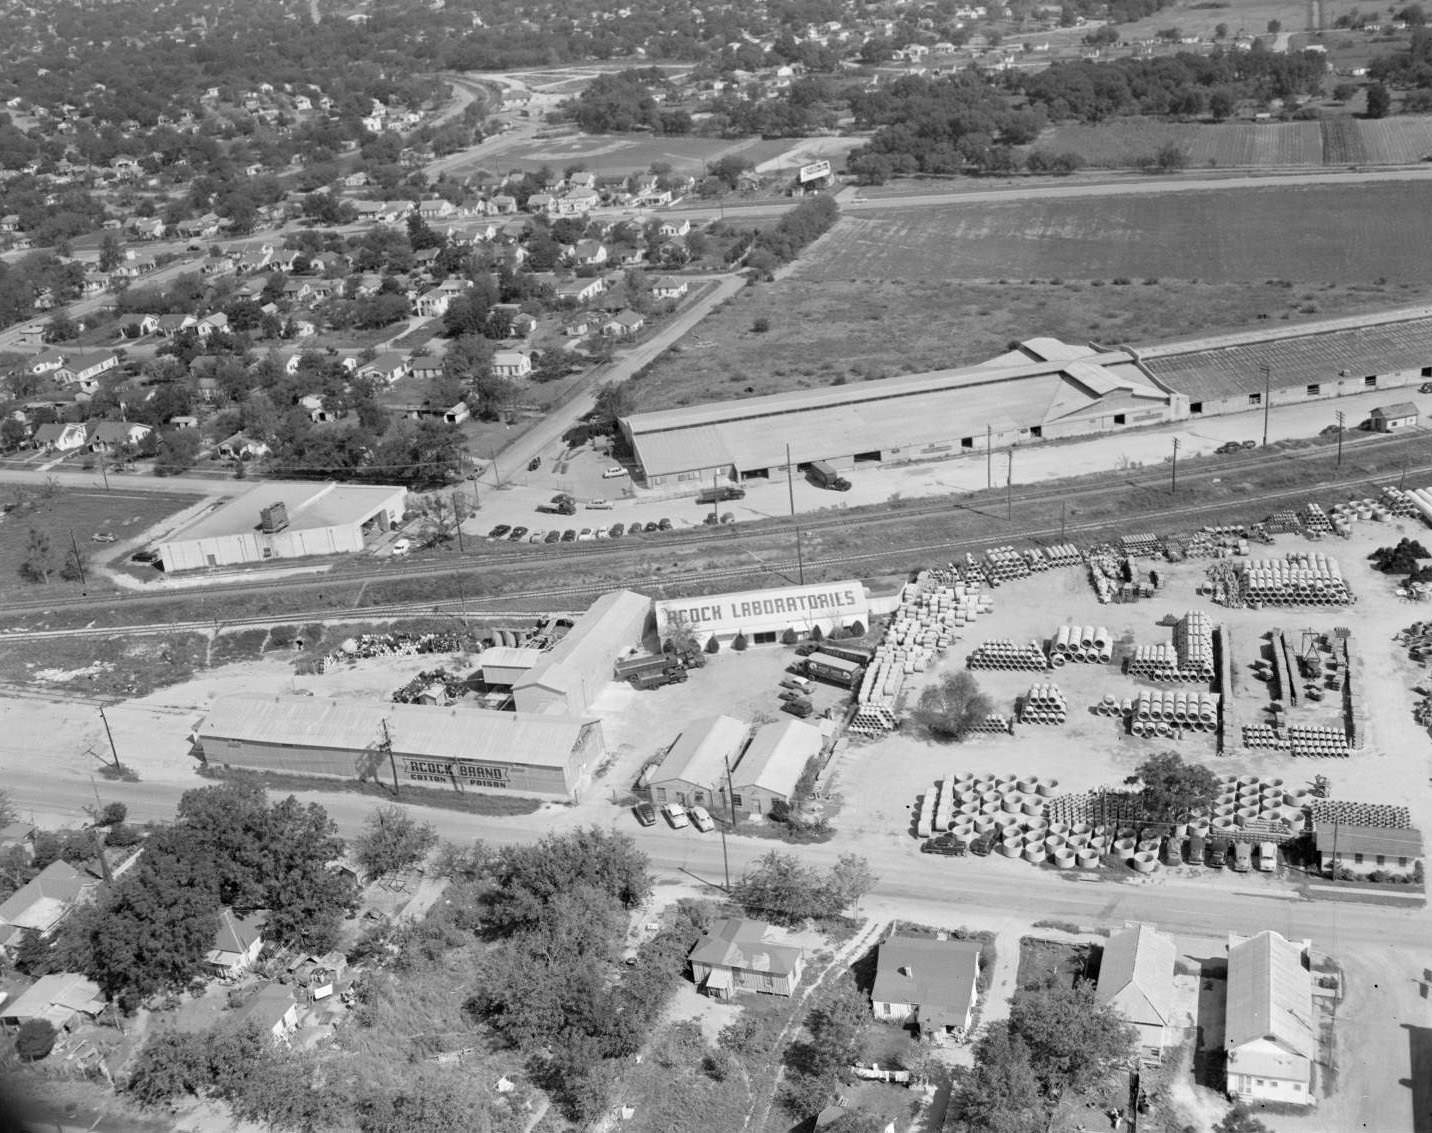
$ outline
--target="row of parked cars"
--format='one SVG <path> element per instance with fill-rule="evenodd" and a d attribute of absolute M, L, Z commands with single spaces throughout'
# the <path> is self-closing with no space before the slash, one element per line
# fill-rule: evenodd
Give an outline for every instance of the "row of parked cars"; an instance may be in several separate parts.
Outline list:
<path fill-rule="evenodd" d="M 1273 841 L 1264 841 L 1257 844 L 1225 838 L 1193 835 L 1188 838 L 1172 836 L 1162 841 L 1159 859 L 1167 866 L 1187 864 L 1219 869 L 1228 868 L 1236 872 L 1249 872 L 1255 868 L 1262 872 L 1273 872 L 1277 866 L 1278 848 Z M 988 856 L 998 842 L 998 831 L 991 831 L 971 839 L 964 839 L 948 832 L 931 837 L 922 843 L 920 852 L 948 856 Z"/>
<path fill-rule="evenodd" d="M 714 829 L 714 821 L 708 811 L 703 807 L 698 805 L 688 808 L 678 802 L 668 802 L 661 807 L 661 813 L 673 830 L 691 826 L 702 833 L 709 832 Z M 651 802 L 641 801 L 636 804 L 633 811 L 638 822 L 643 826 L 654 826 L 657 820 L 657 811 Z"/>
<path fill-rule="evenodd" d="M 629 525 L 617 523 L 609 527 L 573 529 L 531 530 L 527 527 L 498 524 L 487 535 L 488 540 L 535 543 L 552 543 L 614 538 L 641 533 L 654 533 L 672 530 L 673 524 L 669 518 L 646 523 L 634 522 Z"/>

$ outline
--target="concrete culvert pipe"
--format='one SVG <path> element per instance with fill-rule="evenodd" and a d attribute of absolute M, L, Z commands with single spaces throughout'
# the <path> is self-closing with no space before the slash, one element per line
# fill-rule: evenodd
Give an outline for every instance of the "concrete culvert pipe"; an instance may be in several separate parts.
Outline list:
<path fill-rule="evenodd" d="M 1245 775 L 1239 777 L 1237 781 L 1239 787 L 1259 786 L 1259 777 L 1255 775 Z"/>
<path fill-rule="evenodd" d="M 1023 855 L 1026 861 L 1033 865 L 1043 864 L 1046 859 L 1047 854 L 1042 844 L 1038 845 L 1033 845 L 1027 844 L 1023 850 Z"/>
<path fill-rule="evenodd" d="M 1001 849 L 1004 854 L 1009 857 L 1020 857 L 1024 850 L 1023 839 L 1010 839 L 1001 842 Z"/>
<path fill-rule="evenodd" d="M 1113 847 L 1116 852 L 1122 857 L 1127 858 L 1133 855 L 1136 849 L 1136 841 L 1132 838 L 1120 838 L 1114 842 Z"/>
<path fill-rule="evenodd" d="M 1152 873 L 1158 868 L 1158 861 L 1155 853 L 1147 851 L 1140 851 L 1133 856 L 1131 863 L 1134 869 L 1141 873 Z"/>
<path fill-rule="evenodd" d="M 1057 833 L 1047 832 L 1044 837 L 1044 841 L 1046 848 L 1052 850 L 1060 847 L 1066 844 L 1066 839 L 1065 835 Z"/>
<path fill-rule="evenodd" d="M 1098 868 L 1101 854 L 1094 848 L 1077 850 L 1076 857 L 1076 861 L 1079 868 L 1084 869 L 1089 869 Z"/>
<path fill-rule="evenodd" d="M 1069 829 L 1069 823 L 1059 820 L 1051 820 L 1046 829 L 1053 834 L 1064 835 L 1068 833 Z"/>
<path fill-rule="evenodd" d="M 1053 796 L 1058 786 L 1058 779 L 1041 780 L 1038 789 L 1038 794 L 1043 797 L 1047 798 Z"/>
<path fill-rule="evenodd" d="M 1002 811 L 1009 814 L 1019 814 L 1024 800 L 1024 796 L 1017 792 L 1009 792 L 1004 797 L 1001 804 Z"/>
<path fill-rule="evenodd" d="M 1054 852 L 1052 856 L 1054 863 L 1057 868 L 1064 869 L 1072 868 L 1076 862 L 1076 852 L 1065 847 Z"/>
<path fill-rule="evenodd" d="M 1020 792 L 1026 795 L 1032 794 L 1037 790 L 1038 782 L 1038 777 L 1027 776 L 1019 779 L 1017 785 Z"/>

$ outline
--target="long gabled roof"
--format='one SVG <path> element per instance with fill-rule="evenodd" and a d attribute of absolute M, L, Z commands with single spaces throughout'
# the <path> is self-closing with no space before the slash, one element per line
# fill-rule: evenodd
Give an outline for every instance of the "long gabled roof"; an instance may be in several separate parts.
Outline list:
<path fill-rule="evenodd" d="M 957 1020 L 963 1019 L 973 1002 L 981 945 L 975 942 L 911 936 L 893 935 L 878 946 L 876 975 L 872 992 L 874 1003 L 918 1003 L 922 1018 L 943 1014 Z"/>
<path fill-rule="evenodd" d="M 577 621 L 573 628 L 516 683 L 517 688 L 539 685 L 543 687 L 565 692 L 580 682 L 582 674 L 605 668 L 610 676 L 610 659 L 623 648 L 636 643 L 629 640 L 614 641 L 614 634 L 623 633 L 633 621 L 644 621 L 651 609 L 651 599 L 628 590 L 617 590 L 601 595 Z"/>
<path fill-rule="evenodd" d="M 656 782 L 677 780 L 713 789 L 724 783 L 728 762 L 734 768 L 741 747 L 745 740 L 748 724 L 730 716 L 718 715 L 689 721 L 652 776 Z"/>
<path fill-rule="evenodd" d="M 800 961 L 801 949 L 772 942 L 769 938 L 774 930 L 763 922 L 738 918 L 726 918 L 715 922 L 693 949 L 689 958 L 694 963 L 784 975 L 791 973 Z"/>
<path fill-rule="evenodd" d="M 1104 946 L 1095 997 L 1100 1004 L 1112 1004 L 1131 1023 L 1164 1026 L 1172 1022 L 1173 982 L 1176 947 L 1172 939 L 1149 926 L 1140 924 L 1113 934 Z"/>
<path fill-rule="evenodd" d="M 810 758 L 819 754 L 824 743 L 820 729 L 801 721 L 792 719 L 771 722 L 758 729 L 732 776 L 733 786 L 739 790 L 755 786 L 787 798 L 793 793 L 796 783 Z"/>
<path fill-rule="evenodd" d="M 1310 972 L 1303 966 L 1303 946 L 1269 929 L 1251 938 L 1231 941 L 1228 950 L 1227 1005 L 1225 1029 L 1225 1047 L 1231 1058 L 1238 1048 L 1265 1040 L 1297 1059 L 1313 1060 L 1317 1047 Z"/>

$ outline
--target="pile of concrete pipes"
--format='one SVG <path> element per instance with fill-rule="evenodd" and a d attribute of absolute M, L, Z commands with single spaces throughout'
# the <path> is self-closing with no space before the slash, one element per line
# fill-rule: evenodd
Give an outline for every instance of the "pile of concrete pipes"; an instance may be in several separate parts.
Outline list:
<path fill-rule="evenodd" d="M 1251 749 L 1259 749 L 1283 751 L 1289 750 L 1290 744 L 1285 734 L 1280 729 L 1268 724 L 1244 724 L 1242 730 L 1242 742 L 1244 747 Z"/>
<path fill-rule="evenodd" d="M 958 837 L 971 838 L 1006 828 L 1043 823 L 1047 799 L 1057 785 L 1057 780 L 1028 777 L 975 775 L 964 771 L 948 775 L 923 796 L 917 820 L 917 834 L 927 838 L 931 832 L 950 831 Z"/>
<path fill-rule="evenodd" d="M 1020 715 L 1021 722 L 1027 724 L 1064 724 L 1067 719 L 1067 703 L 1063 693 L 1055 684 L 1038 684 L 1031 687 L 1022 700 Z"/>
<path fill-rule="evenodd" d="M 1069 662 L 1084 663 L 1108 663 L 1112 660 L 1113 646 L 1112 635 L 1106 627 L 1064 625 L 1059 627 L 1051 641 L 1049 655 L 1050 664 L 1056 668 Z"/>
<path fill-rule="evenodd" d="M 1082 555 L 1077 546 L 1073 544 L 1059 544 L 1044 549 L 1044 556 L 1052 566 L 1062 566 L 1079 565 L 1082 561 Z"/>
<path fill-rule="evenodd" d="M 1179 656 L 1179 668 L 1185 672 L 1202 674 L 1205 679 L 1211 680 L 1214 672 L 1213 622 L 1204 611 L 1190 611 L 1176 623 L 1174 630 L 1174 644 Z"/>
<path fill-rule="evenodd" d="M 1040 558 L 1040 567 L 1034 567 L 1032 560 L 1011 546 L 1004 546 L 985 549 L 986 571 L 993 580 L 1008 581 L 1027 577 L 1033 569 L 1045 569 Z"/>
<path fill-rule="evenodd" d="M 1320 554 L 1289 553 L 1286 559 L 1250 559 L 1243 570 L 1243 597 L 1246 602 L 1265 606 L 1348 605 L 1355 600 L 1334 558 Z"/>
<path fill-rule="evenodd" d="M 1223 780 L 1208 823 L 1209 829 L 1214 836 L 1267 835 L 1276 840 L 1284 838 L 1302 829 L 1310 796 L 1306 789 L 1292 787 L 1279 778 L 1262 778 L 1251 775 L 1227 777 Z"/>
<path fill-rule="evenodd" d="M 1329 726 L 1305 725 L 1288 727 L 1289 752 L 1296 757 L 1330 757 L 1345 758 L 1350 755 L 1345 729 Z"/>
<path fill-rule="evenodd" d="M 1211 732 L 1216 730 L 1218 725 L 1219 695 L 1210 693 L 1142 690 L 1132 704 L 1130 714 L 1130 731 L 1134 736 L 1167 738 L 1183 731 Z"/>
<path fill-rule="evenodd" d="M 1382 489 L 1381 502 L 1391 516 L 1399 518 L 1411 518 L 1425 514 L 1419 507 L 1412 494 L 1389 484 Z"/>
<path fill-rule="evenodd" d="M 989 713 L 984 720 L 971 726 L 970 730 L 972 734 L 976 733 L 1012 735 L 1014 731 L 1014 722 L 1013 717 L 998 713 Z"/>
<path fill-rule="evenodd" d="M 1021 646 L 1008 639 L 999 639 L 983 643 L 972 650 L 967 659 L 969 669 L 1046 671 L 1050 666 L 1041 645 L 1033 640 Z"/>
<path fill-rule="evenodd" d="M 1330 517 L 1335 530 L 1350 530 L 1352 524 L 1357 521 L 1387 522 L 1394 514 L 1383 499 L 1363 498 L 1336 505 L 1331 510 Z"/>
<path fill-rule="evenodd" d="M 1407 807 L 1398 805 L 1374 804 L 1318 798 L 1309 801 L 1313 823 L 1337 823 L 1347 826 L 1362 826 L 1401 829 L 1411 828 L 1410 813 Z"/>

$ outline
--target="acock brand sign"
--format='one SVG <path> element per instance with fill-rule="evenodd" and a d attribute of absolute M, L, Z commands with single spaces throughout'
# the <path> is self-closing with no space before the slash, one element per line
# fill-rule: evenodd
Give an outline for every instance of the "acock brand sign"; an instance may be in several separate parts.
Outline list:
<path fill-rule="evenodd" d="M 477 786 L 492 788 L 505 788 L 509 786 L 507 768 L 452 760 L 430 760 L 406 758 L 400 761 L 409 780 L 420 782 L 432 782 L 450 784 L 456 779 L 460 783 L 467 783 Z"/>
<path fill-rule="evenodd" d="M 775 590 L 733 593 L 693 598 L 663 600 L 656 603 L 657 623 L 662 627 L 682 625 L 704 632 L 734 632 L 807 625 L 817 622 L 844 623 L 867 616 L 868 602 L 864 587 L 859 582 L 849 581 Z"/>

